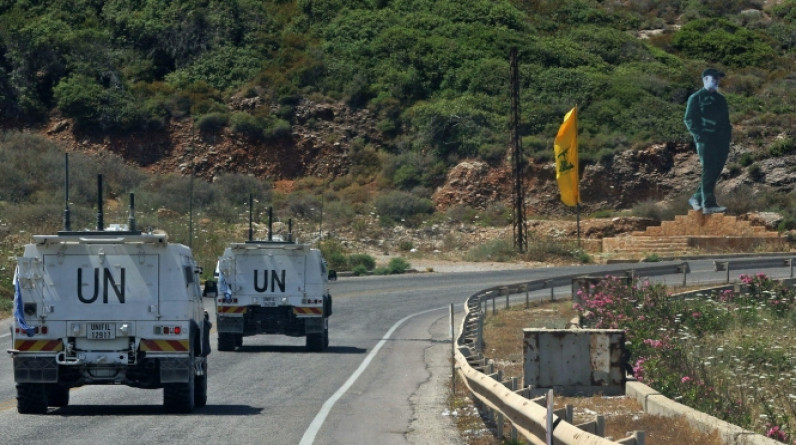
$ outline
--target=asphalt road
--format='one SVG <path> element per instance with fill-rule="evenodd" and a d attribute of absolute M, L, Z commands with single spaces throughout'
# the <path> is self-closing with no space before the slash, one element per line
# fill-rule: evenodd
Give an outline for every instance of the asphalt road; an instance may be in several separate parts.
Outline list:
<path fill-rule="evenodd" d="M 17 413 L 11 358 L 0 359 L 0 444 L 76 444 L 101 443 L 127 444 L 158 443 L 297 444 L 455 444 L 461 442 L 447 417 L 443 416 L 450 373 L 450 347 L 449 308 L 452 303 L 458 316 L 467 297 L 484 288 L 577 272 L 592 273 L 626 269 L 628 265 L 618 265 L 478 272 L 412 274 L 386 277 L 344 278 L 330 284 L 335 309 L 330 321 L 330 347 L 323 353 L 305 352 L 303 340 L 280 336 L 246 337 L 242 348 L 235 352 L 213 352 L 209 358 L 208 405 L 185 415 L 166 414 L 162 408 L 162 391 L 136 389 L 119 386 L 88 386 L 71 390 L 70 407 L 50 409 L 47 415 L 21 415 Z M 690 283 L 722 280 L 724 272 L 712 272 L 712 261 L 691 262 Z M 9 319 L 0 321 L 0 344 L 11 345 L 8 334 Z M 549 297 L 549 290 L 535 293 L 536 298 Z M 681 277 L 663 277 L 671 283 L 681 282 Z M 789 272 L 781 268 L 771 276 Z M 206 300 L 212 315 L 212 300 Z"/>

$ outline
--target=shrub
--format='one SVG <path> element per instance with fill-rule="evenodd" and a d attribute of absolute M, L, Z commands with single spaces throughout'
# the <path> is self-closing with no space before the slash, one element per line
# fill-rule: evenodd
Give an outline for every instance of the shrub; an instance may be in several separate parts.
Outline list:
<path fill-rule="evenodd" d="M 409 262 L 403 258 L 399 257 L 391 259 L 388 264 L 387 269 L 389 274 L 401 274 L 405 272 L 411 267 Z"/>
<path fill-rule="evenodd" d="M 579 303 L 575 304 L 585 327 L 621 329 L 625 331 L 628 363 L 635 377 L 670 398 L 678 400 L 690 407 L 747 429 L 766 431 L 771 427 L 766 422 L 776 422 L 786 430 L 791 429 L 792 403 L 781 387 L 792 367 L 792 354 L 782 347 L 783 333 L 793 329 L 796 294 L 793 290 L 771 280 L 763 274 L 753 276 L 741 275 L 744 290 L 740 293 L 729 290 L 687 298 L 670 297 L 663 285 L 640 281 L 631 283 L 609 276 L 601 282 L 577 293 Z M 739 384 L 754 379 L 755 384 Z"/>
<path fill-rule="evenodd" d="M 411 251 L 414 247 L 412 242 L 408 240 L 401 240 L 398 245 L 398 249 L 403 252 L 407 252 Z"/>
<path fill-rule="evenodd" d="M 345 254 L 343 245 L 338 240 L 325 240 L 320 243 L 319 248 L 330 269 L 341 271 L 349 270 L 349 265 Z"/>
<path fill-rule="evenodd" d="M 375 267 L 375 262 L 374 258 L 369 255 L 365 254 L 353 254 L 348 257 L 348 263 L 352 268 L 360 267 L 364 267 L 366 271 L 372 271 Z"/>
<path fill-rule="evenodd" d="M 265 137 L 266 124 L 263 119 L 244 112 L 233 112 L 229 121 L 231 130 L 253 141 L 259 141 Z"/>
<path fill-rule="evenodd" d="M 434 212 L 434 207 L 430 199 L 418 197 L 410 193 L 399 191 L 391 191 L 377 197 L 373 203 L 382 221 L 387 224 L 393 224 L 397 222 L 402 222 L 408 226 L 415 226 L 420 223 L 416 217 L 429 215 Z"/>
<path fill-rule="evenodd" d="M 474 247 L 467 252 L 464 257 L 468 261 L 475 261 L 477 262 L 488 261 L 507 262 L 513 260 L 517 255 L 512 242 L 505 239 L 492 240 Z"/>
<path fill-rule="evenodd" d="M 778 139 L 769 146 L 768 150 L 770 155 L 774 157 L 779 157 L 791 154 L 793 152 L 796 150 L 796 139 L 789 137 L 785 137 Z"/>
<path fill-rule="evenodd" d="M 776 55 L 772 48 L 755 32 L 741 27 L 732 23 L 725 19 L 698 19 L 687 23 L 678 30 L 672 41 L 673 46 L 684 53 L 687 57 L 696 59 L 717 61 L 729 66 L 737 67 L 756 66 L 766 66 L 774 60 Z"/>
<path fill-rule="evenodd" d="M 358 265 L 357 265 L 352 268 L 352 273 L 356 276 L 368 275 L 368 270 L 364 265 L 360 264 Z"/>
<path fill-rule="evenodd" d="M 226 113 L 216 112 L 212 112 L 201 116 L 197 119 L 197 127 L 201 133 L 216 133 L 223 129 L 229 123 L 229 115 Z"/>

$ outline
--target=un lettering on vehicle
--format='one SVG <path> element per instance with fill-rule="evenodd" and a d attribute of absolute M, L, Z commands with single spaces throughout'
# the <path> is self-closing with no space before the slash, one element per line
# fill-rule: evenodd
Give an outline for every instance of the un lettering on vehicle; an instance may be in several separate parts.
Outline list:
<path fill-rule="evenodd" d="M 158 259 L 156 255 L 108 255 L 101 256 L 77 255 L 44 255 L 45 281 L 51 283 L 45 291 L 44 298 L 56 300 L 72 298 L 85 305 L 100 306 L 111 308 L 117 306 L 135 304 L 150 304 L 158 300 Z"/>

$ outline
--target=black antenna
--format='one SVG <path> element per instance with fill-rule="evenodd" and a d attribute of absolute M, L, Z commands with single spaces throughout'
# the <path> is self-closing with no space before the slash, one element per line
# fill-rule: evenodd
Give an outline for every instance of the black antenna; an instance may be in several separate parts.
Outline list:
<path fill-rule="evenodd" d="M 249 241 L 253 241 L 253 224 L 252 220 L 253 216 L 252 217 L 253 211 L 253 196 L 250 192 L 249 199 Z"/>
<path fill-rule="evenodd" d="M 97 231 L 104 231 L 103 210 L 102 187 L 102 175 L 100 174 L 98 175 L 97 190 L 98 191 L 97 196 L 98 209 L 97 218 Z"/>
<path fill-rule="evenodd" d="M 134 207 L 135 207 L 134 200 L 134 194 L 130 193 L 129 215 L 128 220 L 128 230 L 130 231 L 134 231 L 136 230 L 135 226 Z"/>
<path fill-rule="evenodd" d="M 273 231 L 272 227 L 273 211 L 272 207 L 269 206 L 268 213 L 268 241 L 272 241 L 273 239 L 272 235 Z"/>
<path fill-rule="evenodd" d="M 63 223 L 64 231 L 71 231 L 71 214 L 69 206 L 69 174 L 68 153 L 65 153 L 65 207 L 63 217 Z"/>

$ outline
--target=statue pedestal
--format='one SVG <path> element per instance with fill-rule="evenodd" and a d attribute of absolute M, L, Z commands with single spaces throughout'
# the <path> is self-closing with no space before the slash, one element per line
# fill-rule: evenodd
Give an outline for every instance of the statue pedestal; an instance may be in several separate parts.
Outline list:
<path fill-rule="evenodd" d="M 603 253 L 616 253 L 635 257 L 654 254 L 668 256 L 686 254 L 742 252 L 780 252 L 787 251 L 787 243 L 780 233 L 766 230 L 764 226 L 755 226 L 734 216 L 719 213 L 705 215 L 700 211 L 690 210 L 687 215 L 677 215 L 674 221 L 663 221 L 660 226 L 652 226 L 643 231 L 639 231 L 616 237 L 603 239 L 602 248 Z"/>

